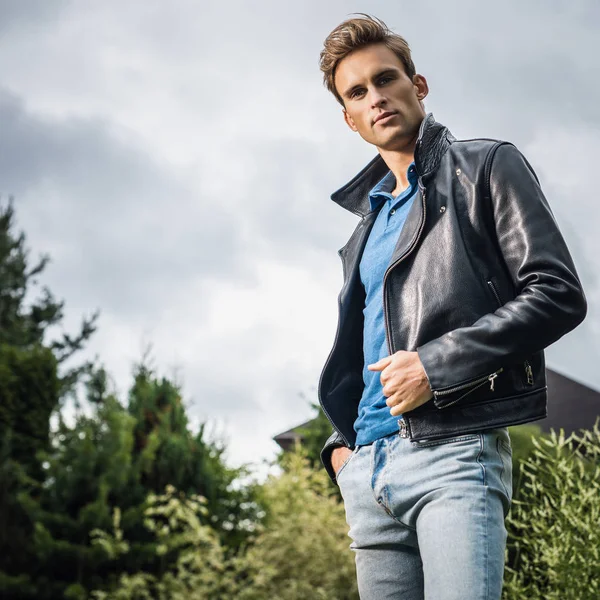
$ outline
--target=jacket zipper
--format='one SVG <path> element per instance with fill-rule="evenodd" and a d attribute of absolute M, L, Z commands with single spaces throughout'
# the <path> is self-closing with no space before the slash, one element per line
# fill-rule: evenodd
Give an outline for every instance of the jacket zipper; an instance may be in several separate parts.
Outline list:
<path fill-rule="evenodd" d="M 441 396 L 449 395 L 458 391 L 469 389 L 469 391 L 452 401 L 437 407 L 440 408 L 445 408 L 453 405 L 475 390 L 490 382 L 490 390 L 494 392 L 494 382 L 497 377 L 503 370 L 503 368 L 500 369 L 488 375 L 478 378 L 473 381 L 440 391 L 434 391 L 434 398 L 437 399 Z"/>
<path fill-rule="evenodd" d="M 531 365 L 528 360 L 524 360 L 524 366 L 525 372 L 527 379 L 527 384 L 531 386 L 534 384 L 533 371 Z M 487 283 L 494 295 L 499 307 L 503 305 L 501 301 L 500 297 L 492 280 L 488 280 Z"/>
<path fill-rule="evenodd" d="M 421 224 L 417 233 L 410 246 L 401 257 L 388 267 L 384 275 L 383 286 L 384 321 L 389 355 L 393 355 L 393 346 L 391 338 L 389 323 L 389 316 L 386 289 L 386 282 L 390 272 L 412 252 L 416 246 L 421 236 L 424 229 L 426 218 L 426 190 L 419 179 L 418 183 L 422 198 L 423 215 Z M 406 417 L 403 415 L 398 419 L 399 433 L 401 437 L 406 438 L 410 437 L 410 425 Z"/>
<path fill-rule="evenodd" d="M 489 287 L 490 287 L 499 307 L 503 305 L 501 301 L 500 297 L 493 282 L 494 281 L 488 280 L 487 283 Z"/>
<path fill-rule="evenodd" d="M 423 216 L 420 227 L 410 246 L 401 257 L 388 267 L 384 275 L 383 286 L 383 295 L 384 313 L 385 317 L 384 321 L 389 354 L 393 355 L 393 348 L 390 331 L 389 320 L 389 310 L 386 291 L 386 283 L 390 272 L 409 255 L 410 255 L 416 246 L 422 234 L 425 225 L 426 217 L 426 191 L 419 180 L 419 187 L 422 196 Z"/>
<path fill-rule="evenodd" d="M 531 386 L 534 384 L 533 370 L 532 369 L 531 365 L 528 360 L 525 360 L 525 370 L 527 378 L 527 384 Z"/>

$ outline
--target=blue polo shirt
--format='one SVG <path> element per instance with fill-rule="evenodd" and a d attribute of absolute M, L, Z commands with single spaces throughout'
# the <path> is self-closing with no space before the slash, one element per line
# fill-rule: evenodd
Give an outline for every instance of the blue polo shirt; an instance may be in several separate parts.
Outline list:
<path fill-rule="evenodd" d="M 360 277 L 366 293 L 364 316 L 364 367 L 363 371 L 364 389 L 358 409 L 358 416 L 353 426 L 357 434 L 356 443 L 360 445 L 369 444 L 382 437 L 398 431 L 398 416 L 391 416 L 380 382 L 380 372 L 368 371 L 367 366 L 389 355 L 385 329 L 383 305 L 383 277 L 387 269 L 418 188 L 416 171 L 413 163 L 409 167 L 407 173 L 409 186 L 395 198 L 391 194 L 396 185 L 396 178 L 390 170 L 369 194 L 370 205 L 372 210 L 380 209 L 366 244 L 360 263 Z"/>

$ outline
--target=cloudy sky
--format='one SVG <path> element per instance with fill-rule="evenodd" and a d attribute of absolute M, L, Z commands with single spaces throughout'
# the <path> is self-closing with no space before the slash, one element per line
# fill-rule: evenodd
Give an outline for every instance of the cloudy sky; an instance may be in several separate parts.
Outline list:
<path fill-rule="evenodd" d="M 231 463 L 273 458 L 277 448 L 271 437 L 309 418 L 318 378 L 334 336 L 341 269 L 336 252 L 354 228 L 355 218 L 329 201 L 330 193 L 349 180 L 375 153 L 343 124 L 339 107 L 322 85 L 317 58 L 327 32 L 354 11 L 372 12 L 410 40 L 417 70 L 427 76 L 431 89 L 426 107 L 459 138 L 478 136 L 504 138 L 516 143 L 536 169 L 578 266 L 590 304 L 589 316 L 584 324 L 548 350 L 548 365 L 600 390 L 600 285 L 598 278 L 600 207 L 596 199 L 595 173 L 600 155 L 600 5 L 594 0 L 419 1 L 317 2 L 162 0 L 0 0 L 0 194 L 15 196 L 18 222 L 35 254 L 46 252 L 53 258 L 44 282 L 67 303 L 66 329 L 75 330 L 82 317 L 100 308 L 99 328 L 88 350 L 107 366 L 123 399 L 130 383 L 132 366 L 149 343 L 160 374 L 178 374 L 195 421 L 210 420 L 228 440 Z"/>

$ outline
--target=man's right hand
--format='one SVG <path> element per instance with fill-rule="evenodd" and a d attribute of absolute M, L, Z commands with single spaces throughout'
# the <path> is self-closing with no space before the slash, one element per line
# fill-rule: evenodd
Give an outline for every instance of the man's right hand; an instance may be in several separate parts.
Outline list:
<path fill-rule="evenodd" d="M 342 447 L 337 447 L 332 451 L 331 458 L 332 467 L 337 477 L 337 473 L 344 463 L 352 453 L 352 450 L 344 446 L 340 446 Z"/>

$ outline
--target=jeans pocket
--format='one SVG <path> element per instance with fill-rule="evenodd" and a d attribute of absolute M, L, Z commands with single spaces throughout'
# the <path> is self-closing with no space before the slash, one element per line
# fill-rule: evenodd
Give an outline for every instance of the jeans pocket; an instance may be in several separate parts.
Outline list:
<path fill-rule="evenodd" d="M 351 453 L 346 459 L 338 470 L 335 477 L 336 477 L 336 481 L 339 485 L 339 480 L 340 476 L 355 455 L 358 449 L 358 446 L 354 448 L 354 449 Z"/>

